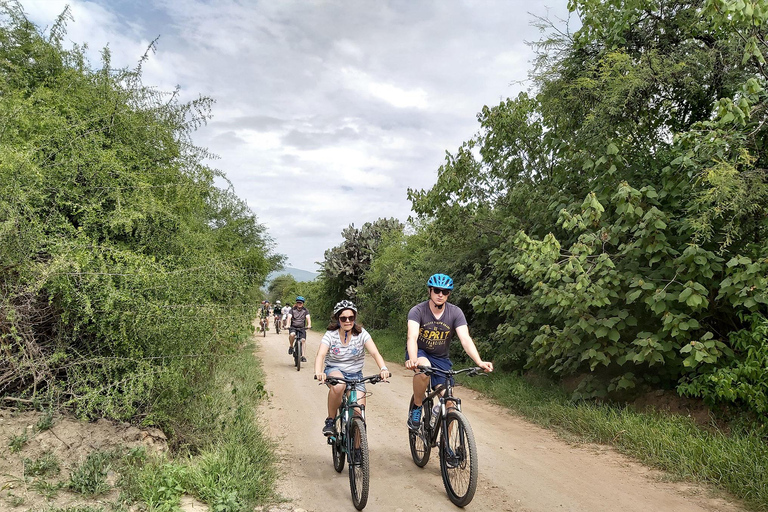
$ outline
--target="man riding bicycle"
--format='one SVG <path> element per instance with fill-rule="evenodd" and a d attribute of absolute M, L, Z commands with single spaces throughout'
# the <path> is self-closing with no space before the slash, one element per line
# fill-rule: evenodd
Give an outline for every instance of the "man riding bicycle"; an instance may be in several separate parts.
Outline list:
<path fill-rule="evenodd" d="M 276 329 L 280 326 L 282 310 L 281 302 L 280 300 L 276 300 L 272 313 L 273 313 L 273 318 Z"/>
<path fill-rule="evenodd" d="M 434 367 L 449 371 L 453 366 L 449 356 L 449 346 L 454 334 L 458 337 L 467 355 L 486 372 L 493 372 L 493 364 L 482 360 L 469 332 L 465 315 L 459 307 L 447 302 L 448 298 L 454 287 L 452 278 L 444 274 L 434 274 L 428 279 L 429 299 L 416 305 L 409 311 L 408 318 L 406 356 L 405 367 L 416 372 L 419 365 Z M 429 376 L 418 372 L 413 378 L 413 398 L 414 408 L 409 412 L 408 427 L 412 430 L 418 430 L 420 425 L 423 399 L 430 382 Z M 433 374 L 431 380 L 433 388 L 445 381 L 445 376 Z"/>
<path fill-rule="evenodd" d="M 306 329 L 311 329 L 311 320 L 309 311 L 304 306 L 305 300 L 303 296 L 297 296 L 295 304 L 290 310 L 288 319 L 289 329 L 289 347 L 288 354 L 293 355 L 293 345 L 296 338 L 300 341 L 301 353 L 301 362 L 307 362 L 304 349 L 306 337 Z"/>

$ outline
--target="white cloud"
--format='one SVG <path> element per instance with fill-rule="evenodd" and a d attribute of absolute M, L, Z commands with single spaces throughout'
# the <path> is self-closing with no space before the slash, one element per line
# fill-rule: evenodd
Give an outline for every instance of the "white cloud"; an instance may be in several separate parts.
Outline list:
<path fill-rule="evenodd" d="M 348 67 L 341 69 L 341 73 L 347 87 L 361 94 L 368 95 L 384 101 L 398 108 L 416 108 L 423 109 L 428 107 L 428 95 L 426 91 L 421 88 L 416 88 L 408 89 L 389 83 L 377 80 L 361 70 Z"/>
<path fill-rule="evenodd" d="M 109 44 L 114 67 L 135 67 L 151 41 L 160 36 L 157 50 L 143 66 L 145 83 L 170 92 L 179 84 L 183 101 L 202 94 L 215 98 L 212 121 L 193 135 L 195 142 L 221 157 L 210 164 L 225 171 L 239 196 L 246 200 L 268 229 L 293 266 L 313 270 L 326 249 L 341 242 L 341 228 L 391 216 L 405 220 L 410 212 L 405 188 L 430 188 L 447 151 L 453 152 L 477 130 L 476 112 L 524 89 L 512 83 L 525 79 L 533 55 L 523 41 L 540 37 L 525 12 L 531 9 L 544 16 L 546 7 L 517 0 L 482 0 L 467 2 L 407 2 L 388 0 L 373 2 L 282 0 L 247 1 L 237 0 L 174 0 L 166 3 L 143 0 L 23 0 L 26 11 L 36 24 L 48 27 L 68 2 L 75 20 L 69 23 L 67 40 L 89 44 L 91 61 L 98 67 L 100 49 Z M 565 17 L 566 0 L 556 0 L 550 9 L 552 18 Z"/>

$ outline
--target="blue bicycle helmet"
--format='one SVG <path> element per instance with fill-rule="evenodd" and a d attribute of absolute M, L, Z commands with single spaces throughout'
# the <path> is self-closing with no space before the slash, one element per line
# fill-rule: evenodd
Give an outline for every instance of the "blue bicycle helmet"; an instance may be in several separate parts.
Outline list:
<path fill-rule="evenodd" d="M 299 295 L 299 296 L 296 297 L 296 302 L 305 302 L 305 298 L 304 297 Z"/>
<path fill-rule="evenodd" d="M 440 288 L 450 290 L 454 289 L 453 282 L 452 278 L 447 275 L 443 274 L 433 274 L 429 279 L 427 283 L 428 287 Z"/>

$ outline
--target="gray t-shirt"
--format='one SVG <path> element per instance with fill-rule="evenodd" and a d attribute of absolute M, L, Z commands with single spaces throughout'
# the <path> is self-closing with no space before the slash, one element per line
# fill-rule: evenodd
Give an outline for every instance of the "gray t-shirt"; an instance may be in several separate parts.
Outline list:
<path fill-rule="evenodd" d="M 343 372 L 353 373 L 362 371 L 364 363 L 364 359 L 365 351 L 364 346 L 367 341 L 371 339 L 369 334 L 364 328 L 359 335 L 352 335 L 346 344 L 342 343 L 341 336 L 341 329 L 331 331 L 326 331 L 320 343 L 330 347 L 325 359 L 326 366 L 334 367 L 339 369 Z"/>
<path fill-rule="evenodd" d="M 445 303 L 443 314 L 437 320 L 430 309 L 428 300 L 416 305 L 409 311 L 408 320 L 419 322 L 418 347 L 434 357 L 445 358 L 449 357 L 449 345 L 457 327 L 468 325 L 463 312 L 460 308 L 450 303 Z"/>
<path fill-rule="evenodd" d="M 303 329 L 305 326 L 306 316 L 310 314 L 306 307 L 302 307 L 301 309 L 297 309 L 294 305 L 291 309 L 289 313 L 291 316 L 291 327 Z"/>

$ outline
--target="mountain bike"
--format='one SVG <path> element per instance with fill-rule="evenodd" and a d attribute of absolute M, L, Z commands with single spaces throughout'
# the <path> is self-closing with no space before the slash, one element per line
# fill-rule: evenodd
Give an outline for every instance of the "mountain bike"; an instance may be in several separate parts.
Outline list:
<path fill-rule="evenodd" d="M 453 376 L 463 373 L 473 376 L 481 374 L 483 368 L 475 367 L 454 371 L 418 365 L 419 372 L 430 376 L 435 373 L 446 377 L 446 382 L 432 389 L 431 381 L 422 405 L 422 420 L 418 430 L 414 431 L 409 429 L 409 442 L 411 454 L 415 464 L 423 468 L 429 460 L 432 447 L 439 446 L 440 468 L 445 489 L 451 502 L 460 507 L 464 507 L 472 501 L 477 486 L 478 470 L 477 450 L 473 431 L 467 419 L 461 412 L 461 400 L 453 396 Z M 413 396 L 410 403 L 409 412 L 414 408 Z"/>
<path fill-rule="evenodd" d="M 264 318 L 263 317 L 260 321 L 260 327 L 263 334 L 263 337 L 266 337 L 266 333 L 268 325 L 268 320 Z"/>
<path fill-rule="evenodd" d="M 341 405 L 334 420 L 334 433 L 326 439 L 331 448 L 334 468 L 337 472 L 342 473 L 346 457 L 348 460 L 348 467 L 350 488 L 353 504 L 357 510 L 362 510 L 366 505 L 368 497 L 369 483 L 369 458 L 365 419 L 365 406 L 359 403 L 356 384 L 368 382 L 375 384 L 382 381 L 381 376 L 377 374 L 357 379 L 347 379 L 339 377 L 327 377 L 326 382 L 332 385 L 344 382 L 345 388 Z"/>
<path fill-rule="evenodd" d="M 295 331 L 295 335 L 293 343 L 293 351 L 294 363 L 297 371 L 300 371 L 301 367 L 301 340 L 306 337 L 306 333 L 304 329 L 300 329 L 296 328 Z"/>

